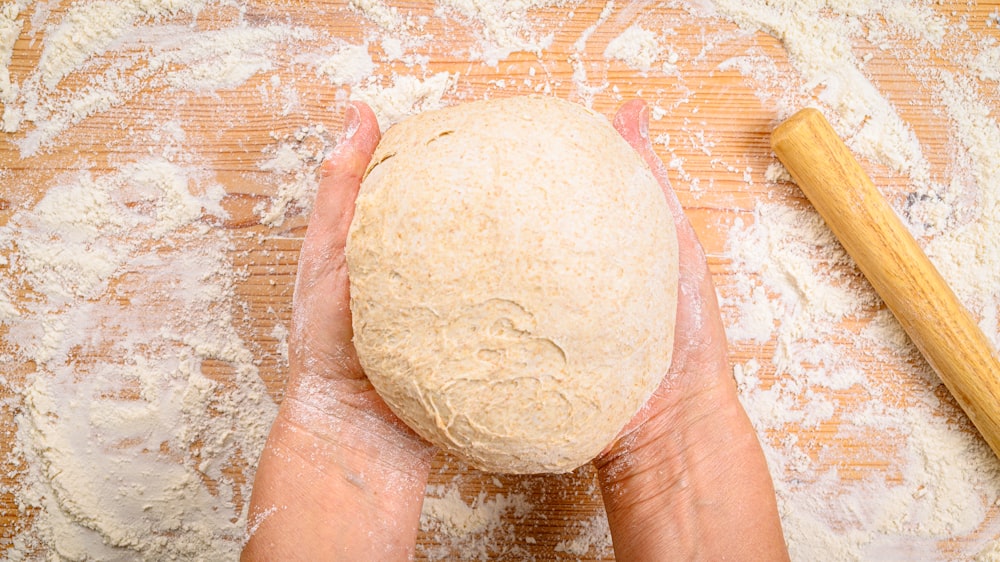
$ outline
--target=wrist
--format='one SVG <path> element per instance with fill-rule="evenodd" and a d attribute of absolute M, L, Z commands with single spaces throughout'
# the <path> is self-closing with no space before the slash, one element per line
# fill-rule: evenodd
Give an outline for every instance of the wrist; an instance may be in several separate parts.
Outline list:
<path fill-rule="evenodd" d="M 752 433 L 748 434 L 743 423 L 745 416 L 735 394 L 718 389 L 695 396 L 689 396 L 683 403 L 673 404 L 653 414 L 637 429 L 625 435 L 604 455 L 594 462 L 607 507 L 612 510 L 623 506 L 631 509 L 631 499 L 637 497 L 646 502 L 662 497 L 675 501 L 683 497 L 693 478 L 707 478 L 715 473 L 715 465 L 751 444 L 756 449 L 756 438 Z"/>
<path fill-rule="evenodd" d="M 434 449 L 398 421 L 363 406 L 378 396 L 366 391 L 342 401 L 332 392 L 305 392 L 298 382 L 289 386 L 259 462 L 248 518 L 248 541 L 243 554 L 243 560 L 401 560 L 413 558 L 421 508 Z"/>
<path fill-rule="evenodd" d="M 656 413 L 595 463 L 618 560 L 669 559 L 697 560 L 701 559 L 782 560 L 786 555 L 773 488 L 762 450 L 738 398 L 734 384 L 727 378 L 727 384 L 711 385 Z"/>

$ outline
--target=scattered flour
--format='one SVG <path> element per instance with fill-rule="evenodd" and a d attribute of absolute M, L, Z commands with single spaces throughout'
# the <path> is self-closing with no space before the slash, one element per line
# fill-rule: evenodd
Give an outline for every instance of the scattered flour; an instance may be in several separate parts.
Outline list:
<path fill-rule="evenodd" d="M 290 331 L 284 324 L 279 322 L 274 325 L 270 335 L 277 343 L 277 350 L 278 356 L 281 366 L 287 367 L 289 359 L 288 338 Z"/>
<path fill-rule="evenodd" d="M 60 23 L 48 32 L 38 67 L 42 85 L 48 89 L 54 88 L 62 79 L 92 58 L 105 53 L 109 46 L 127 33 L 140 19 L 153 18 L 168 12 L 175 14 L 181 12 L 195 13 L 205 6 L 203 0 L 188 1 L 154 0 L 150 1 L 103 1 L 76 4 L 67 13 Z"/>
<path fill-rule="evenodd" d="M 586 63 L 587 53 L 587 46 L 588 42 L 597 29 L 604 25 L 615 11 L 616 7 L 615 0 L 607 0 L 598 16 L 597 20 L 583 31 L 573 44 L 572 53 L 569 58 L 573 71 L 572 78 L 575 92 L 588 106 L 592 104 L 594 96 L 608 88 L 607 82 L 595 85 L 589 83 Z"/>
<path fill-rule="evenodd" d="M 738 345 L 756 346 L 771 355 L 763 366 L 757 359 L 735 366 L 742 398 L 763 439 L 778 492 L 786 535 L 794 560 L 942 559 L 972 557 L 978 549 L 946 550 L 941 541 L 953 536 L 974 536 L 985 542 L 1000 532 L 994 516 L 986 516 L 997 505 L 1000 474 L 995 457 L 978 437 L 906 338 L 813 211 L 779 202 L 758 202 L 751 221 L 737 220 L 729 232 L 727 254 L 735 265 L 730 287 L 724 287 L 729 337 Z M 972 75 L 983 73 L 975 65 L 990 54 L 944 34 L 947 24 L 924 3 L 910 2 L 861 6 L 854 2 L 736 2 L 716 1 L 718 12 L 748 30 L 762 30 L 780 39 L 801 79 L 802 90 L 787 88 L 776 106 L 791 111 L 812 91 L 855 151 L 906 178 L 912 191 L 900 213 L 924 242 L 926 251 L 996 344 L 998 340 L 996 285 L 1000 282 L 1000 252 L 984 240 L 996 240 L 1000 177 L 994 155 L 1000 146 L 996 120 L 967 79 L 931 69 L 928 52 L 948 52 L 952 41 L 956 59 L 965 60 Z M 865 39 L 903 61 L 924 85 L 932 85 L 953 126 L 951 149 L 956 162 L 948 182 L 936 179 L 918 138 L 900 116 L 901 110 L 866 77 L 865 62 L 850 49 Z M 761 85 L 787 83 L 760 54 L 750 55 L 739 72 Z M 838 473 L 838 459 L 859 455 L 850 442 L 861 438 L 872 445 L 870 469 L 849 475 Z M 814 437 L 794 427 L 834 430 L 838 445 L 820 449 Z M 876 361 L 912 376 L 871 376 Z M 773 164 L 764 177 L 776 184 L 790 180 L 782 167 Z M 871 399 L 845 402 L 837 393 L 852 386 Z M 862 347 L 842 351 L 834 341 L 860 341 Z"/>
<path fill-rule="evenodd" d="M 919 366 L 912 346 L 884 310 L 876 313 L 874 292 L 865 285 L 854 282 L 851 263 L 813 211 L 762 204 L 750 226 L 739 223 L 730 232 L 728 253 L 737 266 L 732 295 L 751 295 L 749 302 L 723 301 L 736 309 L 729 316 L 729 337 L 736 344 L 774 342 L 771 379 L 766 382 L 756 359 L 736 366 L 734 370 L 745 406 L 763 438 L 778 493 L 786 535 L 794 560 L 834 559 L 851 560 L 879 559 L 908 548 L 923 556 L 937 550 L 938 539 L 981 532 L 986 511 L 1000 499 L 1000 474 L 994 456 L 980 439 L 950 420 L 961 416 L 955 405 L 939 399 L 939 384 L 925 366 L 914 380 L 898 379 L 882 380 L 869 374 L 866 362 L 834 342 L 862 339 L 867 354 L 882 360 L 896 357 L 906 373 Z M 871 471 L 843 479 L 836 471 L 837 460 L 862 453 L 850 450 L 850 441 L 862 438 L 871 446 Z M 837 437 L 822 450 L 814 440 L 801 438 L 802 430 L 832 424 Z M 855 403 L 836 399 L 837 392 L 855 387 L 872 399 Z M 902 387 L 911 388 L 915 395 L 896 405 Z M 904 450 L 893 450 L 892 443 L 903 437 Z M 855 334 L 857 322 L 867 325 L 860 335 Z"/>
<path fill-rule="evenodd" d="M 893 17 L 910 18 L 917 8 L 912 4 L 884 11 L 878 2 L 866 8 L 851 0 L 818 3 L 805 0 L 775 3 L 764 0 L 715 0 L 718 12 L 748 31 L 764 31 L 779 39 L 787 51 L 790 62 L 800 74 L 804 91 L 818 90 L 817 99 L 831 109 L 829 115 L 833 125 L 853 149 L 911 178 L 918 188 L 929 189 L 930 177 L 929 164 L 921 152 L 919 142 L 912 130 L 889 100 L 865 75 L 862 63 L 852 49 L 866 28 L 881 30 L 888 26 L 906 25 L 926 38 L 937 39 L 940 25 L 936 18 L 925 22 L 923 29 L 918 29 L 919 19 L 892 20 Z"/>
<path fill-rule="evenodd" d="M 510 56 L 512 52 L 522 51 L 531 52 L 539 56 L 552 44 L 553 34 L 538 34 L 528 22 L 529 13 L 532 9 L 558 7 L 566 9 L 570 6 L 580 2 L 568 0 L 437 0 L 438 5 L 442 8 L 441 13 L 456 12 L 466 18 L 478 23 L 475 29 L 482 34 L 478 51 L 469 52 L 470 60 L 482 60 L 491 66 L 496 67 L 500 61 Z"/>
<path fill-rule="evenodd" d="M 370 21 L 374 23 L 384 31 L 397 34 L 404 31 L 411 26 L 410 22 L 402 16 L 396 8 L 388 5 L 387 3 L 381 0 L 349 0 L 350 5 L 365 15 Z"/>
<path fill-rule="evenodd" d="M 443 97 L 455 87 L 458 76 L 447 72 L 440 72 L 422 80 L 412 75 L 403 75 L 395 76 L 391 86 L 384 86 L 373 84 L 355 89 L 351 95 L 352 99 L 365 102 L 372 108 L 378 119 L 380 127 L 383 131 L 395 123 L 410 115 L 425 111 L 444 107 Z"/>
<path fill-rule="evenodd" d="M 233 267 L 226 257 L 231 245 L 224 231 L 213 231 L 201 220 L 204 214 L 224 218 L 220 203 L 225 191 L 193 171 L 153 157 L 97 178 L 85 172 L 65 182 L 52 185 L 35 208 L 17 212 L 0 231 L 0 251 L 9 256 L 9 266 L 0 270 L 4 286 L 23 285 L 34 296 L 2 308 L 7 341 L 18 348 L 20 358 L 35 362 L 36 370 L 14 388 L 24 401 L 15 419 L 23 486 L 17 495 L 20 510 L 35 513 L 30 534 L 22 535 L 23 549 L 48 551 L 64 559 L 233 559 L 239 551 L 252 474 L 233 477 L 231 469 L 259 455 L 275 409 L 258 376 L 255 359 L 233 327 Z M 233 386 L 216 379 L 217 364 L 234 373 Z"/>
<path fill-rule="evenodd" d="M 321 126 L 308 126 L 300 129 L 277 145 L 272 152 L 266 154 L 269 158 L 259 163 L 258 169 L 276 175 L 277 193 L 257 204 L 254 209 L 263 224 L 269 226 L 280 226 L 291 211 L 303 211 L 309 208 L 316 192 L 318 181 L 315 172 L 332 149 L 332 145 L 328 142 L 325 128 Z"/>
<path fill-rule="evenodd" d="M 523 496 L 519 495 L 512 496 L 498 495 L 488 499 L 482 493 L 470 506 L 463 501 L 457 488 L 447 488 L 441 497 L 435 497 L 432 492 L 426 499 L 422 514 L 426 526 L 440 525 L 452 536 L 465 536 L 486 531 L 497 527 L 501 522 L 502 516 L 510 509 L 515 516 L 524 516 L 530 509 Z"/>
<path fill-rule="evenodd" d="M 522 494 L 496 494 L 489 497 L 482 492 L 469 504 L 463 499 L 457 486 L 432 486 L 424 502 L 420 521 L 421 529 L 447 538 L 446 544 L 436 547 L 427 547 L 423 553 L 427 558 L 446 559 L 461 551 L 462 558 L 470 560 L 487 560 L 499 557 L 523 557 L 524 552 L 517 547 L 512 525 L 509 520 L 523 519 L 531 512 L 532 506 Z"/>
<path fill-rule="evenodd" d="M 276 48 L 283 44 L 314 40 L 316 34 L 308 29 L 276 24 L 258 27 L 239 21 L 224 29 L 196 30 L 165 17 L 180 14 L 196 14 L 207 4 L 200 0 L 131 1 L 75 3 L 46 37 L 38 67 L 21 83 L 18 99 L 4 105 L 4 132 L 27 131 L 18 142 L 22 157 L 28 157 L 58 141 L 59 135 L 84 119 L 122 105 L 147 88 L 171 88 L 183 91 L 205 92 L 236 87 L 257 74 L 273 69 Z M 107 69 L 87 75 L 88 82 L 67 96 L 66 91 L 53 88 L 66 76 L 92 67 Z"/>
<path fill-rule="evenodd" d="M 997 156 L 1000 145 L 1000 133 L 995 114 L 976 94 L 970 80 L 942 71 L 937 74 L 942 84 L 941 101 L 949 115 L 968 175 L 956 173 L 953 180 L 955 184 L 945 194 L 953 210 L 947 217 L 947 227 L 942 227 L 939 234 L 928 241 L 925 250 L 952 288 L 974 315 L 980 319 L 980 327 L 996 348 L 1000 350 L 1000 300 L 996 295 L 996 287 L 1000 287 L 1000 246 L 983 242 L 1000 240 L 1000 160 Z"/>
<path fill-rule="evenodd" d="M 1000 45 L 998 45 L 996 40 L 991 38 L 988 47 L 981 49 L 979 52 L 967 59 L 967 63 L 980 80 L 996 82 L 1000 82 Z"/>
<path fill-rule="evenodd" d="M 627 29 L 621 34 L 609 42 L 604 52 L 604 58 L 622 61 L 632 68 L 645 72 L 650 71 L 656 63 L 664 57 L 664 51 L 659 42 L 657 33 L 644 29 L 636 24 Z"/>
<path fill-rule="evenodd" d="M 553 549 L 557 552 L 563 552 L 578 557 L 589 556 L 600 559 L 605 559 L 613 553 L 610 530 L 606 514 L 601 512 L 597 515 L 576 524 L 580 529 L 580 535 L 573 539 L 557 543 Z"/>
<path fill-rule="evenodd" d="M 301 56 L 296 60 L 312 62 L 315 66 L 317 74 L 327 78 L 334 86 L 354 85 L 369 77 L 374 72 L 375 67 L 366 45 L 344 45 L 332 54 L 317 54 Z"/>
<path fill-rule="evenodd" d="M 435 67 L 429 61 L 457 56 L 495 68 L 526 55 L 536 58 L 524 83 L 537 91 L 559 90 L 561 70 L 571 74 L 569 98 L 610 104 L 631 84 L 612 82 L 605 70 L 613 59 L 642 74 L 688 77 L 735 70 L 778 120 L 806 104 L 819 105 L 858 154 L 905 181 L 908 192 L 892 201 L 990 338 L 999 344 L 1000 226 L 1000 134 L 996 114 L 998 41 L 961 34 L 961 20 L 927 0 L 893 2 L 728 0 L 680 4 L 655 15 L 648 2 L 548 0 L 441 0 L 427 7 L 379 0 L 349 0 L 364 25 L 361 41 L 275 18 L 251 18 L 240 0 L 110 0 L 58 3 L 11 0 L 0 6 L 0 97 L 3 129 L 26 160 L 45 150 L 66 150 L 60 136 L 95 117 L 152 101 L 159 104 L 139 119 L 158 119 L 194 96 L 241 89 L 281 95 L 276 119 L 305 118 L 253 157 L 271 192 L 252 211 L 263 228 L 283 229 L 288 218 L 306 213 L 316 189 L 316 169 L 333 144 L 331 134 L 305 114 L 309 78 L 336 88 L 334 112 L 351 98 L 372 104 L 384 128 L 413 113 L 447 105 L 477 80 L 475 67 Z M 21 378 L 0 375 L 8 394 L 0 408 L 14 413 L 13 450 L 2 466 L 20 482 L 14 494 L 23 527 L 0 534 L 4 559 L 28 559 L 42 551 L 63 559 L 235 559 L 241 544 L 254 463 L 275 410 L 258 373 L 261 349 L 238 328 L 248 321 L 237 287 L 242 274 L 232 259 L 238 240 L 224 228 L 226 191 L 182 147 L 184 124 L 167 122 L 162 154 L 114 165 L 113 172 L 65 174 L 42 188 L 39 202 L 9 211 L 0 229 L 0 370 L 30 362 L 34 370 Z M 670 114 L 698 101 L 696 83 L 693 90 L 645 91 L 660 127 L 674 127 L 655 137 L 676 182 L 694 200 L 711 193 L 714 177 L 696 177 L 696 160 L 769 190 L 728 223 L 720 290 L 729 339 L 738 351 L 734 372 L 744 402 L 765 447 L 793 560 L 948 559 L 1000 560 L 999 465 L 813 210 L 791 198 L 788 174 L 775 162 L 761 163 L 759 174 L 714 156 L 726 140 L 695 117 L 676 120 Z M 527 487 L 469 493 L 443 469 L 433 476 L 422 514 L 420 556 L 430 559 L 531 559 L 535 540 L 518 525 L 545 517 L 537 489 Z M 569 525 L 571 536 L 550 546 L 563 556 L 612 557 L 606 518 L 597 508 Z M 925 156 L 928 144 L 907 122 L 914 107 L 937 114 L 948 127 L 944 165 Z M 895 61 L 924 87 L 929 99 L 894 96 L 870 78 L 878 61 Z M 474 38 L 457 53 L 441 53 L 441 40 L 427 33 L 431 17 Z M 37 66 L 16 78 L 10 72 L 18 37 L 41 48 Z M 694 49 L 682 59 L 667 41 L 678 26 L 700 29 Z M 278 364 L 287 364 L 287 328 L 280 322 L 261 335 L 277 342 Z M 782 54 L 756 45 L 753 34 L 763 32 L 780 41 Z M 543 26 L 540 11 L 562 10 L 564 22 Z M 589 25 L 567 35 L 563 24 L 584 14 Z M 199 25 L 215 9 L 230 9 L 227 17 Z M 556 44 L 569 51 L 569 61 L 550 60 Z M 734 55 L 710 62 L 732 45 L 745 45 Z M 591 489 L 585 501 L 600 506 L 600 494 Z M 0 185 L 20 181 L 3 172 Z"/>
<path fill-rule="evenodd" d="M 29 4 L 30 0 L 20 0 L 15 2 L 8 2 L 0 7 L 0 101 L 4 106 L 4 110 L 0 124 L 0 129 L 4 132 L 11 132 L 16 129 L 16 122 L 18 118 L 15 112 L 8 109 L 16 100 L 18 92 L 17 84 L 12 84 L 9 69 L 15 44 L 22 31 L 23 20 L 19 18 L 23 9 Z"/>

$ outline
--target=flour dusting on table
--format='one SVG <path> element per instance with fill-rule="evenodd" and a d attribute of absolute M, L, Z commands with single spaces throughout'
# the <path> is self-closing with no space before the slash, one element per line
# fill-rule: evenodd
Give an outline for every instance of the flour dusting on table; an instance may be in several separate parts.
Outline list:
<path fill-rule="evenodd" d="M 382 0 L 350 0 L 303 19 L 300 8 L 238 0 L 104 0 L 96 2 L 9 0 L 0 7 L 0 95 L 5 151 L 0 167 L 0 412 L 5 420 L 0 469 L 17 486 L 0 492 L 0 505 L 18 524 L 0 531 L 2 560 L 234 560 L 242 545 L 254 465 L 281 397 L 294 262 L 321 163 L 336 142 L 340 116 L 349 99 L 373 106 L 383 129 L 411 114 L 471 98 L 533 93 L 558 95 L 611 113 L 622 100 L 637 95 L 650 101 L 654 142 L 682 199 L 696 213 L 709 212 L 724 247 L 710 248 L 742 400 L 762 440 L 778 493 L 782 522 L 793 560 L 950 559 L 1000 560 L 1000 465 L 773 156 L 762 147 L 767 129 L 802 106 L 819 106 L 876 178 L 889 200 L 995 345 L 1000 340 L 1000 144 L 997 36 L 966 33 L 971 23 L 1000 30 L 1000 11 L 970 4 L 907 0 L 897 2 L 725 0 L 686 2 L 531 0 L 442 0 L 424 5 Z M 592 471 L 545 479 L 476 475 L 446 458 L 437 460 L 424 505 L 418 554 L 422 559 L 605 559 L 613 557 L 607 523 Z M 712 116 L 743 91 L 761 107 L 720 130 Z M 893 68 L 919 85 L 904 93 L 873 78 Z M 549 501 L 579 507 L 574 521 L 550 519 Z M 198 125 L 197 112 L 212 107 L 214 131 Z M 707 77 L 726 79 L 726 91 L 703 90 Z M 933 135 L 912 125 L 918 116 L 934 125 Z"/>
<path fill-rule="evenodd" d="M 24 402 L 15 415 L 24 486 L 18 497 L 19 508 L 35 512 L 32 533 L 21 535 L 22 549 L 50 551 L 65 559 L 116 559 L 127 548 L 143 559 L 196 558 L 208 552 L 227 558 L 237 555 L 251 482 L 231 469 L 259 454 L 276 408 L 260 382 L 253 354 L 233 327 L 233 266 L 225 256 L 230 244 L 224 232 L 210 229 L 203 219 L 206 215 L 223 219 L 222 188 L 200 173 L 153 157 L 123 167 L 115 173 L 97 176 L 84 172 L 50 187 L 35 208 L 16 213 L 0 231 L 0 245 L 10 261 L 2 276 L 6 283 L 23 283 L 34 297 L 5 305 L 4 323 L 19 358 L 35 362 L 34 370 L 17 389 Z M 216 370 L 232 371 L 234 385 L 213 378 Z"/>

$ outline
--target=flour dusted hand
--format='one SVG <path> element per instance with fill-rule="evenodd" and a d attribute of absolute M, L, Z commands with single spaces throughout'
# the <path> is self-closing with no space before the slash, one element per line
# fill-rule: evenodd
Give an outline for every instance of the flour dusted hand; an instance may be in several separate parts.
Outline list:
<path fill-rule="evenodd" d="M 674 222 L 660 187 L 646 164 L 603 117 L 577 105 L 551 98 L 520 97 L 471 103 L 415 116 L 392 127 L 377 147 L 361 187 L 347 245 L 355 348 L 366 374 L 391 409 L 423 437 L 485 470 L 513 473 L 565 472 L 590 461 L 613 440 L 659 385 L 670 364 L 677 299 L 677 244 Z"/>

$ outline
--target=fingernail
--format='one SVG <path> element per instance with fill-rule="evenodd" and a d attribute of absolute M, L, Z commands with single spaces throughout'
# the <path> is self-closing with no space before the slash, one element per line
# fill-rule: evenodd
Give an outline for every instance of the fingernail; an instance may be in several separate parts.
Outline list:
<path fill-rule="evenodd" d="M 644 105 L 641 109 L 638 118 L 639 118 L 638 129 L 640 136 L 644 139 L 649 139 L 649 110 L 648 106 Z"/>
<path fill-rule="evenodd" d="M 360 114 L 357 108 L 353 104 L 349 104 L 345 110 L 344 119 L 344 135 L 343 139 L 347 140 L 353 137 L 360 127 Z"/>

